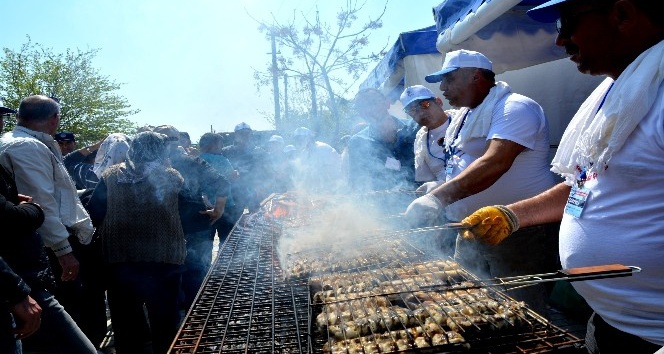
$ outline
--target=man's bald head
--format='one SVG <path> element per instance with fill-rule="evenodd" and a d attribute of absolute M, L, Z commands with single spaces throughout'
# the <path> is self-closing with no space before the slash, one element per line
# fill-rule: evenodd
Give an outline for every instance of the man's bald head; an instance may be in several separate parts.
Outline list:
<path fill-rule="evenodd" d="M 41 95 L 33 95 L 25 98 L 21 101 L 17 115 L 17 119 L 18 123 L 42 122 L 47 120 L 60 112 L 59 104 L 56 101 L 49 97 Z"/>
<path fill-rule="evenodd" d="M 58 126 L 60 109 L 59 103 L 49 97 L 41 95 L 34 95 L 24 98 L 21 102 L 16 117 L 17 121 L 17 125 L 26 127 L 34 130 L 43 132 L 52 135 L 56 132 Z"/>

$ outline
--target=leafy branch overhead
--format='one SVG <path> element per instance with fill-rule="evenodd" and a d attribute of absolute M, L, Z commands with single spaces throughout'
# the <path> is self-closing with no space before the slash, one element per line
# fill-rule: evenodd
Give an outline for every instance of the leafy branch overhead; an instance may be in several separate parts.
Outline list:
<path fill-rule="evenodd" d="M 291 84 L 302 86 L 304 90 L 292 88 L 292 92 L 305 92 L 310 95 L 309 106 L 294 106 L 293 110 L 306 111 L 310 109 L 313 129 L 321 131 L 318 111 L 328 110 L 334 123 L 332 129 L 337 137 L 339 132 L 339 121 L 344 118 L 340 109 L 339 101 L 347 100 L 351 90 L 370 65 L 376 62 L 385 55 L 387 44 L 377 53 L 370 52 L 368 48 L 371 32 L 382 27 L 382 19 L 387 6 L 387 2 L 380 13 L 361 16 L 366 3 L 355 0 L 347 0 L 344 6 L 339 9 L 334 18 L 323 19 L 317 8 L 313 16 L 294 10 L 293 17 L 288 22 L 282 22 L 273 16 L 270 22 L 257 20 L 259 24 L 259 30 L 265 34 L 268 41 L 274 36 L 278 47 L 276 68 L 270 64 L 264 71 L 255 70 L 254 77 L 258 88 L 266 86 L 275 75 L 280 77 L 287 76 L 293 79 Z M 325 95 L 317 95 L 320 89 Z M 316 103 L 321 101 L 320 108 Z"/>
<path fill-rule="evenodd" d="M 125 98 L 115 93 L 122 86 L 101 73 L 91 64 L 99 49 L 79 50 L 68 49 L 63 53 L 57 53 L 37 43 L 33 43 L 28 36 L 28 41 L 17 51 L 6 48 L 3 49 L 4 56 L 0 60 L 0 93 L 5 99 L 5 104 L 17 108 L 22 98 L 30 95 L 41 94 L 55 97 L 61 102 L 61 117 L 60 130 L 74 132 L 81 144 L 96 142 L 115 132 L 133 133 L 135 125 L 126 118 L 137 113 L 138 109 L 132 109 Z M 14 119 L 5 121 L 6 128 L 11 129 L 15 123 Z"/>

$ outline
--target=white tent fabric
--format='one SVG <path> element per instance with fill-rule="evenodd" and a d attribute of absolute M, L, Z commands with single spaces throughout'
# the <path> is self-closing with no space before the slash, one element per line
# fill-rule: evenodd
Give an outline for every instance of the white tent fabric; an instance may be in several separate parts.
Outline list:
<path fill-rule="evenodd" d="M 526 11 L 544 1 L 540 0 L 447 0 L 435 8 L 435 17 L 439 34 L 437 39 L 436 46 L 439 52 L 444 53 L 459 49 L 475 50 L 481 52 L 493 61 L 494 72 L 501 73 L 506 71 L 515 70 L 559 59 L 565 57 L 565 52 L 554 44 L 556 34 L 555 25 L 536 22 L 526 15 Z"/>
<path fill-rule="evenodd" d="M 498 79 L 508 82 L 514 91 L 529 96 L 541 104 L 549 120 L 551 144 L 555 148 L 567 124 L 580 104 L 603 78 L 580 74 L 573 63 L 567 59 L 563 50 L 554 44 L 557 33 L 554 24 L 544 24 L 531 20 L 526 14 L 527 10 L 540 4 L 546 0 L 445 0 L 433 10 L 436 27 L 401 33 L 394 46 L 360 86 L 360 88 L 371 87 L 380 89 L 389 97 L 396 100 L 405 87 L 420 84 L 427 86 L 434 92 L 440 92 L 437 84 L 429 84 L 424 81 L 425 76 L 440 69 L 444 53 L 461 48 L 482 52 L 491 60 Z M 400 111 L 399 107 L 393 107 L 394 112 Z"/>

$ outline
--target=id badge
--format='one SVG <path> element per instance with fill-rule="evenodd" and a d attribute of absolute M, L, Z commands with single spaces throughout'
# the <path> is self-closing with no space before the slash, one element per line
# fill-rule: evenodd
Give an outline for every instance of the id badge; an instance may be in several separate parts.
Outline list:
<path fill-rule="evenodd" d="M 401 165 L 400 161 L 391 157 L 387 157 L 385 164 L 385 168 L 393 170 L 398 171 L 401 169 Z"/>
<path fill-rule="evenodd" d="M 568 200 L 565 206 L 564 212 L 577 218 L 579 218 L 581 215 L 585 206 L 587 199 L 590 193 L 589 189 L 581 187 L 573 186 L 571 190 L 569 195 Z"/>
<path fill-rule="evenodd" d="M 451 175 L 453 172 L 454 168 L 453 164 L 454 162 L 452 157 L 450 157 L 447 161 L 446 166 L 446 170 L 445 168 L 446 174 L 447 175 Z"/>

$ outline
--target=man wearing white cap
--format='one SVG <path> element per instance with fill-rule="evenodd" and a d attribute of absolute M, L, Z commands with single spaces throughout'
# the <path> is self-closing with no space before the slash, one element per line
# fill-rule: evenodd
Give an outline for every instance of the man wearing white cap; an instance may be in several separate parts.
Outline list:
<path fill-rule="evenodd" d="M 556 44 L 562 47 L 583 74 L 607 76 L 582 104 L 565 130 L 552 165 L 552 170 L 564 177 L 565 181 L 534 197 L 508 205 L 481 208 L 464 221 L 471 228 L 465 236 L 492 244 L 508 242 L 522 226 L 562 220 L 560 230 L 560 254 L 562 267 L 570 268 L 617 263 L 641 267 L 642 271 L 626 277 L 573 282 L 573 286 L 595 312 L 588 321 L 586 344 L 589 353 L 661 353 L 664 345 L 664 174 L 664 16 L 660 1 L 642 0 L 551 0 L 529 11 L 528 15 L 537 21 L 555 22 L 558 32 Z"/>
<path fill-rule="evenodd" d="M 341 158 L 338 152 L 332 147 L 329 144 L 315 140 L 315 135 L 312 131 L 305 127 L 300 127 L 294 130 L 293 137 L 295 144 L 299 151 L 298 159 L 295 162 L 296 172 L 293 177 L 296 189 L 300 189 L 311 192 L 322 191 L 330 192 L 330 191 L 340 187 L 341 179 Z"/>
<path fill-rule="evenodd" d="M 426 182 L 417 190 L 428 192 L 438 185 L 437 181 L 445 181 L 445 170 L 446 162 L 444 148 L 445 132 L 452 118 L 442 108 L 443 104 L 442 100 L 434 95 L 433 91 L 422 85 L 415 85 L 405 89 L 400 97 L 405 112 L 415 120 L 421 127 L 416 136 L 414 145 L 415 159 L 415 182 Z"/>
<path fill-rule="evenodd" d="M 554 185 L 554 179 L 549 170 L 548 159 L 549 145 L 547 120 L 541 107 L 532 99 L 512 92 L 507 83 L 495 80 L 492 64 L 482 53 L 466 50 L 457 50 L 446 54 L 442 69 L 425 77 L 429 83 L 440 82 L 440 90 L 451 105 L 458 108 L 446 132 L 444 144 L 446 167 L 445 182 L 429 193 L 415 200 L 407 209 L 407 217 L 412 224 L 436 224 L 444 214 L 452 222 L 459 222 L 480 206 L 507 203 L 538 194 Z M 558 267 L 557 260 L 557 239 L 548 235 L 557 233 L 557 223 L 520 230 L 512 242 L 498 248 L 467 241 L 457 236 L 455 258 L 481 276 L 498 277 L 555 271 Z M 545 315 L 548 294 L 543 286 L 539 285 L 510 292 L 515 298 L 525 301 L 536 311 Z"/>

